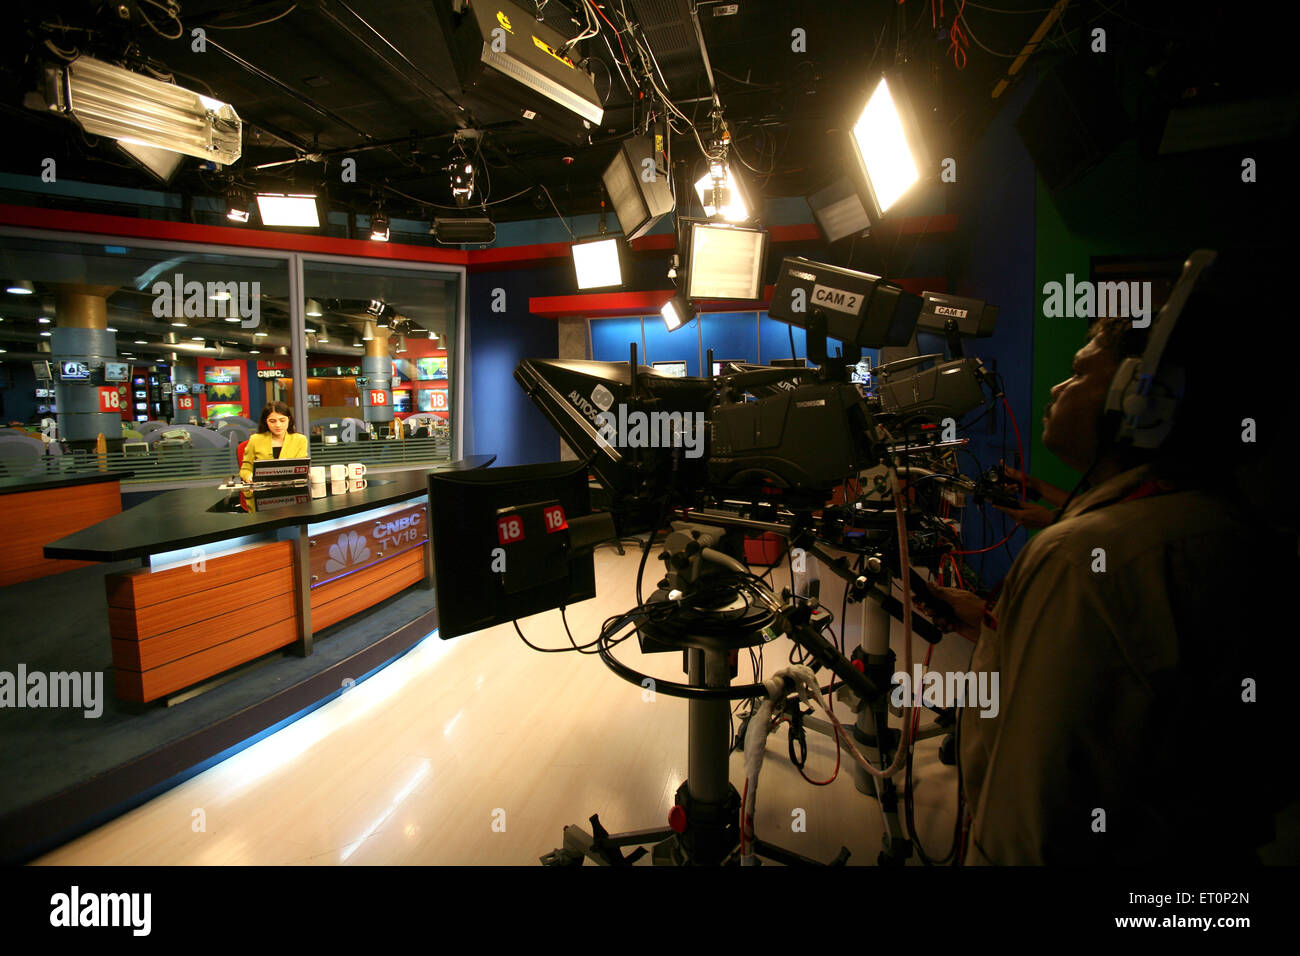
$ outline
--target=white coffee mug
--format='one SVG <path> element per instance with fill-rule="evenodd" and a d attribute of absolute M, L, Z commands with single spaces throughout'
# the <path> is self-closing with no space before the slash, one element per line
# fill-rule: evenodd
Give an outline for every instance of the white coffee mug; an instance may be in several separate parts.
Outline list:
<path fill-rule="evenodd" d="M 348 490 L 348 482 L 345 480 L 332 480 L 330 483 L 330 494 L 345 494 Z"/>
<path fill-rule="evenodd" d="M 310 466 L 310 481 L 313 483 L 323 483 L 326 479 L 326 470 L 325 466 Z"/>
<path fill-rule="evenodd" d="M 326 493 L 324 481 L 319 483 L 312 483 L 310 487 L 311 495 L 312 499 L 323 498 Z"/>
<path fill-rule="evenodd" d="M 347 474 L 347 466 L 343 464 L 332 464 L 330 467 L 330 477 L 332 481 L 342 481 L 346 480 Z"/>
<path fill-rule="evenodd" d="M 350 479 L 358 479 L 363 477 L 367 474 L 367 469 L 364 463 L 356 462 L 347 464 L 347 472 Z"/>
<path fill-rule="evenodd" d="M 368 484 L 367 480 L 363 478 L 349 480 L 349 490 L 354 491 L 364 490 Z"/>

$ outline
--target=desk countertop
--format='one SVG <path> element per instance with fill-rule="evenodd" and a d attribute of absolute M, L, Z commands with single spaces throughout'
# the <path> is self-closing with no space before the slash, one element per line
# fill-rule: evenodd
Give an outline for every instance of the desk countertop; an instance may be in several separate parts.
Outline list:
<path fill-rule="evenodd" d="M 111 562 L 198 546 L 203 544 L 295 525 L 311 524 L 372 509 L 427 493 L 429 473 L 487 467 L 496 457 L 482 454 L 428 469 L 379 475 L 366 488 L 343 495 L 332 495 L 301 504 L 250 513 L 223 513 L 209 510 L 227 498 L 228 493 L 215 488 L 185 488 L 164 493 L 101 522 L 44 546 L 45 557 Z"/>

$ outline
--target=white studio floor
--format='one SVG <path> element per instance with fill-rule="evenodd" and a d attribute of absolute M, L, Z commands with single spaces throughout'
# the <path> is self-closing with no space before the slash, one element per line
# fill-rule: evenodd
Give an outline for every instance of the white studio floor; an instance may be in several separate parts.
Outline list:
<path fill-rule="evenodd" d="M 565 824 L 586 825 L 594 811 L 610 832 L 663 826 L 687 765 L 687 701 L 665 696 L 644 702 L 641 690 L 610 672 L 595 655 L 537 653 L 525 647 L 509 624 L 447 641 L 429 637 L 402 658 L 324 706 L 136 809 L 41 858 L 37 863 L 64 865 L 362 864 L 537 865 L 539 856 L 560 845 Z M 787 759 L 786 724 L 769 738 L 756 821 L 757 836 L 815 859 L 831 860 L 843 845 L 851 851 L 850 865 L 875 865 L 883 823 L 876 802 L 856 791 L 847 755 L 834 782 L 818 787 L 805 782 Z M 920 741 L 914 763 L 917 825 L 928 854 L 942 856 L 951 847 L 957 771 L 940 763 L 936 737 Z M 597 598 L 568 608 L 568 621 L 579 644 L 593 640 L 605 618 L 634 605 L 638 551 L 629 545 L 625 557 L 605 546 L 596 552 Z M 664 680 L 685 682 L 679 654 L 642 655 L 634 637 L 620 644 L 615 655 L 631 667 Z M 557 610 L 520 621 L 525 636 L 539 647 L 569 646 Z M 809 732 L 806 774 L 815 781 L 831 777 L 836 755 L 828 738 Z M 971 645 L 953 634 L 936 647 L 933 669 L 966 669 Z M 791 645 L 784 637 L 765 648 L 766 675 L 786 665 Z M 823 602 L 838 616 L 842 591 L 837 580 L 823 572 Z M 643 585 L 647 597 L 662 566 L 652 553 Z M 731 779 L 739 791 L 744 783 L 740 754 L 731 755 Z M 858 611 L 849 606 L 848 647 L 858 643 Z M 738 683 L 752 680 L 749 656 L 741 651 Z M 778 589 L 789 582 L 785 566 L 772 572 Z M 848 725 L 853 719 L 846 705 L 837 702 L 836 715 Z M 902 669 L 901 628 L 895 625 L 894 646 Z M 927 644 L 916 639 L 916 661 L 922 661 Z M 806 821 L 803 833 L 793 829 L 799 815 Z"/>

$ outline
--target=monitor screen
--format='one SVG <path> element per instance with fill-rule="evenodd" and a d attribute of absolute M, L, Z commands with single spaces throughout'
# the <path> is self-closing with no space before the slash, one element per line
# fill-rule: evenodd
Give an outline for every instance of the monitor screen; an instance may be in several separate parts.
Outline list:
<path fill-rule="evenodd" d="M 49 413 L 50 409 L 49 405 L 42 404 L 37 406 L 37 412 L 41 414 Z"/>
<path fill-rule="evenodd" d="M 429 479 L 430 522 L 440 637 L 446 639 L 596 597 L 594 562 L 590 554 L 572 560 L 568 556 L 570 523 L 590 513 L 588 478 L 586 464 L 566 462 L 430 474 Z"/>
<path fill-rule="evenodd" d="M 871 384 L 871 363 L 869 358 L 865 357 L 851 370 L 851 381 L 865 387 L 870 388 Z"/>
<path fill-rule="evenodd" d="M 177 394 L 188 394 L 190 390 L 190 385 L 183 383 L 178 383 L 174 385 L 174 392 Z"/>
<path fill-rule="evenodd" d="M 113 362 L 106 362 L 104 372 L 104 382 L 124 382 L 128 380 L 129 376 L 129 367 L 127 363 Z"/>
<path fill-rule="evenodd" d="M 37 388 L 35 391 L 35 398 L 48 398 L 51 390 L 44 388 Z"/>
<path fill-rule="evenodd" d="M 84 362 L 74 361 L 60 361 L 60 378 L 65 381 L 85 381 L 90 379 L 90 370 L 88 364 Z"/>
<path fill-rule="evenodd" d="M 744 364 L 746 360 L 742 359 L 724 359 L 722 360 L 714 360 L 712 373 L 715 377 L 724 374 L 724 370 L 729 363 Z"/>
<path fill-rule="evenodd" d="M 37 381 L 53 381 L 53 376 L 49 360 L 38 360 L 32 363 Z"/>
<path fill-rule="evenodd" d="M 652 367 L 657 374 L 673 377 L 687 377 L 687 363 L 684 361 L 661 361 L 652 363 Z"/>

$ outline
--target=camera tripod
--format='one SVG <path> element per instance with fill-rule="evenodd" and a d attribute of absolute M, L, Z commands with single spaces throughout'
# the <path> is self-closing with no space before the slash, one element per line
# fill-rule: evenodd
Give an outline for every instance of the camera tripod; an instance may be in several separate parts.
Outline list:
<path fill-rule="evenodd" d="M 772 632 L 783 630 L 834 671 L 865 700 L 884 699 L 877 685 L 860 672 L 810 625 L 807 607 L 776 610 L 747 602 L 738 592 L 712 607 L 690 607 L 677 589 L 655 593 L 667 610 L 662 619 L 638 625 L 643 651 L 684 651 L 689 685 L 655 682 L 656 693 L 688 697 L 688 775 L 677 791 L 668 826 L 610 834 L 593 813 L 590 832 L 576 826 L 565 827 L 563 845 L 540 859 L 547 865 L 580 865 L 586 858 L 603 865 L 631 865 L 649 853 L 655 865 L 720 865 L 739 861 L 741 799 L 729 778 L 731 743 L 730 701 L 767 695 L 762 683 L 732 687 L 731 652 L 764 643 Z M 665 553 L 673 583 L 674 567 L 681 580 L 695 581 L 703 558 L 741 574 L 747 573 L 739 562 L 713 550 L 698 531 L 676 531 Z M 756 856 L 787 865 L 822 865 L 813 859 L 763 840 L 753 841 Z M 644 676 L 615 660 L 602 638 L 599 648 L 602 659 L 618 676 L 641 687 Z M 604 634 L 620 632 L 637 614 L 629 613 Z M 843 865 L 849 854 L 844 847 L 830 865 Z M 623 849 L 637 848 L 624 856 Z"/>
<path fill-rule="evenodd" d="M 771 616 L 749 623 L 726 624 L 726 615 L 735 610 L 719 609 L 717 622 L 726 633 L 715 635 L 687 634 L 671 621 L 652 628 L 655 641 L 680 644 L 686 656 L 689 685 L 713 693 L 708 699 L 688 699 L 688 777 L 677 790 L 668 826 L 611 834 L 602 826 L 596 813 L 590 819 L 591 833 L 577 826 L 565 826 L 563 847 L 542 858 L 545 865 L 580 865 L 584 857 L 605 865 L 631 865 L 649 852 L 654 865 L 718 865 L 739 861 L 741 797 L 729 779 L 731 744 L 730 651 L 765 642 L 764 630 L 771 622 Z M 757 856 L 787 865 L 821 865 L 817 861 L 763 840 L 754 842 Z M 831 865 L 842 865 L 850 854 L 843 848 Z M 625 857 L 623 848 L 638 847 Z"/>

